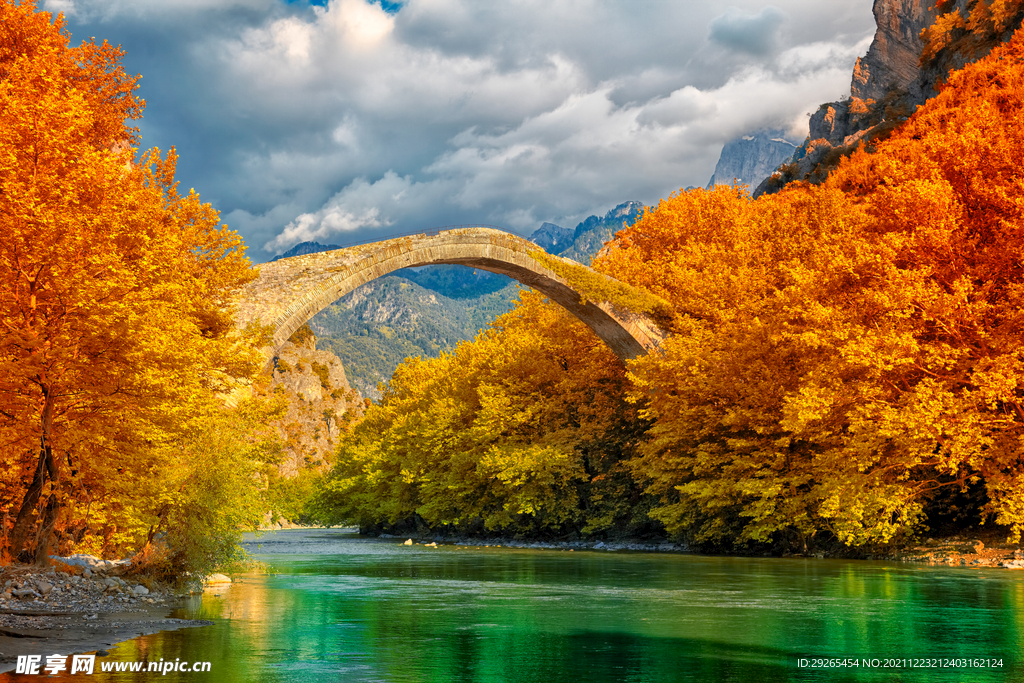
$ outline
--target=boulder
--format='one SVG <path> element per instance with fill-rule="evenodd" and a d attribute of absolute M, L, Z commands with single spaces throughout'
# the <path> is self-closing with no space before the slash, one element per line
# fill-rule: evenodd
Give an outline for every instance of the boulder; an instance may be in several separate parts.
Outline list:
<path fill-rule="evenodd" d="M 227 576 L 221 573 L 215 573 L 205 578 L 204 585 L 209 586 L 231 584 L 232 580 Z"/>

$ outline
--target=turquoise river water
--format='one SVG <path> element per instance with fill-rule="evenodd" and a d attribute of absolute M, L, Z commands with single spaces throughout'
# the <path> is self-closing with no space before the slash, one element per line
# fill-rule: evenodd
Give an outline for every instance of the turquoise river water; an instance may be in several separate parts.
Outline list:
<path fill-rule="evenodd" d="M 404 546 L 398 539 L 369 539 L 339 530 L 295 530 L 263 534 L 249 548 L 272 572 L 243 576 L 234 585 L 198 596 L 174 616 L 214 620 L 216 625 L 155 634 L 112 647 L 106 661 L 210 661 L 209 673 L 95 673 L 86 680 L 393 683 L 449 681 L 574 683 L 708 681 L 1024 681 L 1024 572 L 995 569 L 959 569 L 858 561 L 730 557 L 449 546 Z"/>

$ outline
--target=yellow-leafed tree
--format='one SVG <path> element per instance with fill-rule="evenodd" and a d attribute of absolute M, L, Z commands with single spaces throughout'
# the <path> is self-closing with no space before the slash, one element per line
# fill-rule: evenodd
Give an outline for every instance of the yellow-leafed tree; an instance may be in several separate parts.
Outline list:
<path fill-rule="evenodd" d="M 352 521 L 367 527 L 418 518 L 432 527 L 449 525 L 467 530 L 480 522 L 487 530 L 522 533 L 599 533 L 631 522 L 634 489 L 620 460 L 627 458 L 643 429 L 634 408 L 623 399 L 627 382 L 622 364 L 591 330 L 558 306 L 526 291 L 517 306 L 476 338 L 433 360 L 409 359 L 396 369 L 380 403 L 371 406 L 362 422 L 340 444 L 336 466 L 323 483 L 318 502 L 318 514 L 324 522 Z"/>
<path fill-rule="evenodd" d="M 36 560 L 44 562 L 55 525 L 96 551 L 115 547 L 130 517 L 136 526 L 159 523 L 146 498 L 165 485 L 170 444 L 215 410 L 215 392 L 233 378 L 249 376 L 256 367 L 254 353 L 233 330 L 230 294 L 253 276 L 236 235 L 220 224 L 217 213 L 191 192 L 180 196 L 173 181 L 175 156 L 154 151 L 136 157 L 136 132 L 125 123 L 140 116 L 143 103 L 133 94 L 138 80 L 123 73 L 120 49 L 88 43 L 72 49 L 61 19 L 35 10 L 31 2 L 0 1 L 0 222 L 5 236 L 0 241 L 0 450 L 0 503 L 6 510 L 4 530 L 8 555 L 16 557 L 34 534 Z"/>

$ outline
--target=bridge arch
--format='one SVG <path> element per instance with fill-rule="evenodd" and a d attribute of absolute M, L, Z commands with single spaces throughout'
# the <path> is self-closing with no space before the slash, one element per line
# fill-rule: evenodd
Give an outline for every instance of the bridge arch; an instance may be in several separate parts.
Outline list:
<path fill-rule="evenodd" d="M 566 281 L 529 254 L 539 249 L 535 244 L 516 235 L 489 228 L 469 227 L 396 238 L 358 246 L 287 258 L 260 265 L 258 278 L 245 287 L 240 298 L 237 318 L 240 325 L 258 321 L 274 329 L 272 345 L 264 349 L 269 363 L 283 343 L 310 318 L 339 298 L 370 281 L 402 268 L 436 264 L 457 264 L 506 275 L 540 292 L 566 309 L 587 325 L 623 360 L 645 354 L 659 345 L 666 333 L 646 316 L 617 308 L 608 303 L 587 301 Z"/>

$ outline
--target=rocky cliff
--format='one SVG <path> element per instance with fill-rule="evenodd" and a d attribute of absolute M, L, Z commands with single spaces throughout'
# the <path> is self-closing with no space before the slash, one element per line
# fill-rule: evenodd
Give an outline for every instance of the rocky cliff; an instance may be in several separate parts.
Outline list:
<path fill-rule="evenodd" d="M 872 100 L 878 102 L 894 91 L 908 91 L 920 76 L 920 60 L 924 44 L 921 35 L 922 31 L 933 24 L 939 13 L 933 0 L 876 0 L 872 8 L 877 27 L 875 36 L 865 56 L 858 59 L 854 68 L 850 97 L 864 101 Z"/>
<path fill-rule="evenodd" d="M 753 196 L 777 191 L 792 181 L 821 182 L 842 158 L 864 144 L 870 149 L 872 143 L 884 139 L 922 104 L 936 94 L 950 72 L 986 55 L 993 46 L 1009 38 L 1024 18 L 1024 0 L 1000 0 L 999 6 L 986 0 L 875 0 L 873 7 L 877 28 L 873 41 L 864 57 L 858 59 L 854 68 L 849 99 L 824 104 L 810 117 L 808 138 L 795 151 L 791 162 L 781 166 L 757 187 Z"/>
<path fill-rule="evenodd" d="M 784 130 L 760 130 L 733 140 L 725 144 L 708 185 L 709 190 L 717 184 L 731 185 L 736 182 L 755 188 L 781 164 L 789 161 L 796 149 L 796 145 L 786 140 Z"/>
<path fill-rule="evenodd" d="M 273 423 L 283 444 L 284 451 L 278 467 L 279 475 L 286 478 L 293 477 L 303 469 L 324 467 L 331 459 L 338 435 L 345 425 L 361 416 L 364 405 L 362 398 L 349 385 L 341 362 L 333 353 L 316 349 L 316 338 L 305 326 L 282 346 L 274 360 L 274 369 L 268 391 L 272 397 L 284 398 L 285 410 Z"/>

